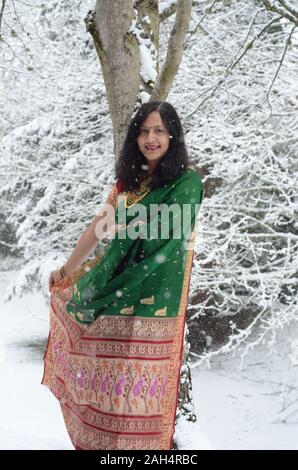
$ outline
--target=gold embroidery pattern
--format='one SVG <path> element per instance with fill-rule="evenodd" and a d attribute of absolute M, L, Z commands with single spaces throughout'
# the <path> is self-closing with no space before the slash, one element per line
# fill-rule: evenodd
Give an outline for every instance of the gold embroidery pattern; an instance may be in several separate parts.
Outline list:
<path fill-rule="evenodd" d="M 159 449 L 160 437 L 156 437 L 157 432 L 150 438 L 139 435 L 130 436 L 122 435 L 121 440 L 117 434 L 117 433 L 96 432 L 86 424 L 82 423 L 65 405 L 61 403 L 61 408 L 66 425 L 74 447 L 83 450 L 96 450 L 100 449 L 107 450 L 140 450 L 144 449 L 153 450 Z M 131 422 L 131 426 L 148 432 L 148 422 L 152 428 L 151 420 L 147 419 L 143 420 L 139 418 L 136 420 Z M 88 410 L 86 406 L 86 411 Z"/>
<path fill-rule="evenodd" d="M 83 313 L 79 312 L 77 312 L 77 316 L 82 322 L 84 319 L 84 317 Z"/>
<path fill-rule="evenodd" d="M 141 182 L 139 191 L 135 190 L 124 192 L 125 198 L 125 207 L 127 208 L 137 203 L 141 200 L 150 192 L 151 188 L 152 175 L 151 177 L 151 175 Z"/>
<path fill-rule="evenodd" d="M 96 355 L 97 357 L 108 356 L 112 358 L 121 356 L 128 357 L 132 360 L 134 359 L 139 360 L 146 360 L 150 357 L 158 358 L 159 361 L 166 360 L 170 357 L 172 345 L 172 341 L 168 341 L 161 343 L 153 343 L 147 344 L 136 342 L 128 336 L 124 339 L 129 339 L 129 341 L 125 341 L 124 344 L 122 338 L 117 341 L 104 340 L 104 339 L 98 342 L 94 341 L 87 336 L 87 338 L 81 340 L 69 354 L 70 356 L 78 358 L 83 363 L 86 357 L 90 357 L 90 355 Z M 86 368 L 88 365 L 88 358 L 86 361 Z"/>
<path fill-rule="evenodd" d="M 142 304 L 149 305 L 153 305 L 154 303 L 154 295 L 153 295 L 150 297 L 140 299 L 140 303 Z"/>
<path fill-rule="evenodd" d="M 150 318 L 133 316 L 131 317 L 124 317 L 116 316 L 100 315 L 88 329 L 88 337 L 92 336 L 96 337 L 99 336 L 119 339 L 120 338 L 125 338 L 129 335 L 133 339 L 139 340 L 146 339 L 152 335 L 158 340 L 168 340 L 172 338 L 172 332 L 175 326 L 176 320 L 175 318 L 149 317 Z"/>
<path fill-rule="evenodd" d="M 71 311 L 69 312 L 68 312 L 71 317 L 75 319 L 76 319 L 76 312 Z"/>
<path fill-rule="evenodd" d="M 73 285 L 74 284 L 82 277 L 88 272 L 96 266 L 100 261 L 103 256 L 103 253 L 99 253 L 98 255 L 91 259 L 86 261 L 78 268 L 74 271 L 68 275 L 66 276 L 70 281 Z"/>
<path fill-rule="evenodd" d="M 79 292 L 78 288 L 76 284 L 74 284 L 74 295 L 75 293 L 78 297 L 79 301 L 81 301 L 80 290 Z"/>
<path fill-rule="evenodd" d="M 157 316 L 165 316 L 167 312 L 167 307 L 163 307 L 165 308 L 162 308 L 158 310 L 155 311 L 154 315 Z"/>
<path fill-rule="evenodd" d="M 121 309 L 120 312 L 122 314 L 126 314 L 130 315 L 132 314 L 134 310 L 134 306 L 129 306 L 131 307 L 126 307 Z"/>

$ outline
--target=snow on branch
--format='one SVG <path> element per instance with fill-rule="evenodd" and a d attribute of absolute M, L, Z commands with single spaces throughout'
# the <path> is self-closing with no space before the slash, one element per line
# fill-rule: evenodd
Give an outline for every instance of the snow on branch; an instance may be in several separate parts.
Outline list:
<path fill-rule="evenodd" d="M 275 13 L 276 13 L 292 22 L 297 26 L 298 26 L 298 10 L 287 1 L 283 0 L 263 0 L 264 5 L 266 9 Z"/>

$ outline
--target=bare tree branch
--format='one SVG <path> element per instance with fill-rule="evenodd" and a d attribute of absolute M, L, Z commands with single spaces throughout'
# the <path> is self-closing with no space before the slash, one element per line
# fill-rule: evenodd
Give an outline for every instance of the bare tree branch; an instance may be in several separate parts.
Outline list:
<path fill-rule="evenodd" d="M 254 23 L 254 21 L 260 11 L 259 9 L 255 14 L 252 20 L 245 38 L 242 44 L 226 69 L 223 76 L 216 84 L 212 86 L 203 93 L 205 94 L 211 91 L 211 93 L 206 96 L 193 111 L 186 116 L 184 123 L 194 114 L 195 114 L 200 107 L 210 98 L 212 97 L 221 85 L 223 85 L 226 79 L 241 60 L 246 53 L 252 48 L 255 41 L 260 38 L 269 27 L 274 23 L 278 22 L 280 18 L 275 18 L 265 25 L 259 33 L 245 46 L 244 46 Z M 238 53 L 244 48 L 243 52 L 237 57 Z"/>
<path fill-rule="evenodd" d="M 1 32 L 2 20 L 5 6 L 6 0 L 2 0 L 2 3 L 0 13 L 0 39 L 1 37 Z"/>
<path fill-rule="evenodd" d="M 203 28 L 202 23 L 206 16 L 211 13 L 213 8 L 215 4 L 219 2 L 219 0 L 213 0 L 212 4 L 211 5 L 207 7 L 199 21 L 195 27 L 195 28 L 190 31 L 185 43 L 186 46 L 190 39 L 190 38 L 200 30 L 209 35 L 209 33 Z"/>
<path fill-rule="evenodd" d="M 163 67 L 159 75 L 155 86 L 152 92 L 151 97 L 152 100 L 157 99 L 162 101 L 165 100 L 170 90 L 182 59 L 185 36 L 189 25 L 191 15 L 192 1 L 190 0 L 177 0 L 177 8 L 175 21 L 169 40 L 167 54 Z"/>
<path fill-rule="evenodd" d="M 277 6 L 276 2 L 274 2 L 271 0 L 263 0 L 264 5 L 266 9 L 275 13 L 276 13 L 292 22 L 297 26 L 298 26 L 298 11 L 289 5 L 286 1 L 282 0 L 277 0 L 281 7 Z"/>
<path fill-rule="evenodd" d="M 171 5 L 164 9 L 160 15 L 159 18 L 160 23 L 161 23 L 167 19 L 175 13 L 177 8 L 177 4 L 175 0 Z"/>
<path fill-rule="evenodd" d="M 290 33 L 286 41 L 282 56 L 279 62 L 279 64 L 276 70 L 273 78 L 266 94 L 264 99 L 267 99 L 269 104 L 271 113 L 267 119 L 269 119 L 270 116 L 272 112 L 272 106 L 269 98 L 270 92 L 277 77 L 285 58 L 286 52 L 291 41 L 292 36 L 295 29 L 296 29 L 296 25 L 295 24 L 292 28 Z"/>
<path fill-rule="evenodd" d="M 21 29 L 26 35 L 28 33 L 26 32 L 22 23 L 20 20 L 15 4 L 15 1 L 13 0 L 12 2 L 14 14 Z"/>
<path fill-rule="evenodd" d="M 278 0 L 278 1 L 286 10 L 290 12 L 293 16 L 298 18 L 298 10 L 293 8 L 289 3 L 283 0 Z"/>

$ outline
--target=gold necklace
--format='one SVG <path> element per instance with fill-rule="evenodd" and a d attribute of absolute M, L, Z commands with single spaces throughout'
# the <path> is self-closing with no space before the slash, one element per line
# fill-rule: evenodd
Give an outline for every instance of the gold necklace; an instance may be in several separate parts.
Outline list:
<path fill-rule="evenodd" d="M 141 180 L 140 189 L 138 190 L 133 190 L 125 192 L 124 191 L 125 199 L 125 207 L 127 208 L 137 203 L 145 197 L 151 190 L 151 185 L 152 177 L 153 176 L 149 175 L 142 181 Z"/>

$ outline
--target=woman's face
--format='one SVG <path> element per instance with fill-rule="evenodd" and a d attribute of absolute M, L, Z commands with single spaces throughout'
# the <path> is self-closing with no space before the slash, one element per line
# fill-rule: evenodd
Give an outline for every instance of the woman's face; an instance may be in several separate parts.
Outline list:
<path fill-rule="evenodd" d="M 168 150 L 169 146 L 169 134 L 161 119 L 159 112 L 153 110 L 148 116 L 141 126 L 139 135 L 137 139 L 137 142 L 139 149 L 148 161 L 152 161 L 156 162 L 162 158 Z"/>

